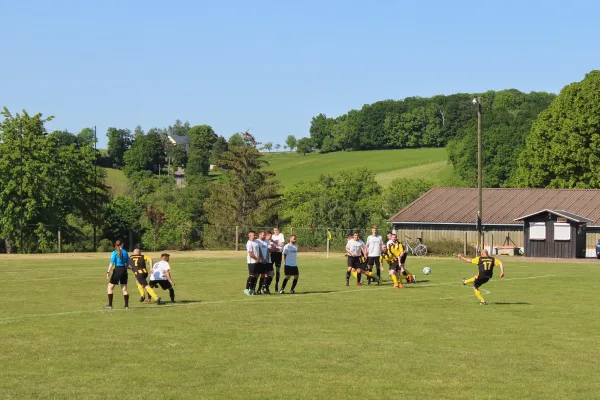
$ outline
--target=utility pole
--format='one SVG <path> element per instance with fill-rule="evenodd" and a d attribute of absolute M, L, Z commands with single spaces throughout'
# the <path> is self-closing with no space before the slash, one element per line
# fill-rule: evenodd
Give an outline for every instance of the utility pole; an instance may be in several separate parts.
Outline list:
<path fill-rule="evenodd" d="M 96 126 L 94 126 L 94 206 L 93 229 L 93 244 L 94 248 L 93 251 L 96 252 L 97 250 L 97 226 L 96 228 L 97 222 L 97 139 Z"/>
<path fill-rule="evenodd" d="M 478 248 L 480 252 L 483 250 L 483 233 L 482 210 L 482 151 L 482 109 L 481 100 L 479 97 L 472 100 L 477 106 L 477 111 L 478 121 L 477 126 L 478 132 L 478 190 L 479 194 L 478 195 L 479 199 L 478 206 L 477 225 L 478 233 Z"/>
<path fill-rule="evenodd" d="M 23 135 L 22 126 L 20 123 L 19 127 L 20 133 L 20 197 L 20 236 L 19 253 L 23 253 L 23 221 L 24 217 L 23 198 Z"/>

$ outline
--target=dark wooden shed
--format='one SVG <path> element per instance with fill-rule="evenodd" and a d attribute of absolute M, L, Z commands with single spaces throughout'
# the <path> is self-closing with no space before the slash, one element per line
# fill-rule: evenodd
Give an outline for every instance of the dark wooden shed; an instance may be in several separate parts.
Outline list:
<path fill-rule="evenodd" d="M 515 221 L 523 221 L 524 233 L 524 252 L 527 257 L 572 258 L 586 258 L 586 225 L 593 221 L 588 218 L 564 211 L 560 210 L 552 210 L 546 209 L 515 219 Z"/>

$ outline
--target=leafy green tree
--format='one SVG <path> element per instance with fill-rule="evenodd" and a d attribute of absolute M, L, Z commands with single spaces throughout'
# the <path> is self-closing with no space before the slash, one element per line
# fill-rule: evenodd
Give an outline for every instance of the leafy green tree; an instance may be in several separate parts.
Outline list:
<path fill-rule="evenodd" d="M 428 181 L 424 179 L 418 179 L 398 178 L 393 180 L 387 188 L 383 192 L 383 196 L 384 208 L 386 215 L 390 216 L 407 206 L 423 194 L 434 186 L 433 182 Z"/>
<path fill-rule="evenodd" d="M 89 128 L 85 128 L 81 130 L 77 136 L 77 143 L 81 146 L 89 146 L 93 147 L 94 146 L 95 138 L 95 133 L 93 129 Z"/>
<path fill-rule="evenodd" d="M 186 178 L 193 175 L 200 176 L 204 176 L 208 175 L 210 163 L 211 154 L 214 144 L 217 142 L 218 138 L 211 126 L 205 125 L 201 125 L 199 126 L 195 126 L 189 129 L 188 135 L 190 139 L 190 149 L 187 156 L 188 158 L 186 172 Z"/>
<path fill-rule="evenodd" d="M 275 150 L 278 151 L 281 149 L 281 144 L 275 144 Z M 287 146 L 284 146 L 284 151 L 286 147 Z"/>
<path fill-rule="evenodd" d="M 216 165 L 220 159 L 223 153 L 227 151 L 228 149 L 228 145 L 227 141 L 223 136 L 219 136 L 213 145 L 210 159 L 210 163 Z"/>
<path fill-rule="evenodd" d="M 527 139 L 525 148 L 519 157 L 518 164 L 513 180 L 514 184 L 523 187 L 576 188 L 600 188 L 600 70 L 594 70 L 586 75 L 583 80 L 566 86 L 552 102 L 549 108 L 541 113 L 534 123 L 530 134 Z"/>
<path fill-rule="evenodd" d="M 291 151 L 293 151 L 297 144 L 297 140 L 294 135 L 288 135 L 286 138 L 285 142 L 288 147 Z"/>
<path fill-rule="evenodd" d="M 235 146 L 243 146 L 244 144 L 244 140 L 241 133 L 234 133 L 229 139 L 228 144 L 230 147 Z"/>
<path fill-rule="evenodd" d="M 124 171 L 127 176 L 129 176 L 134 172 L 146 170 L 158 172 L 160 165 L 164 165 L 165 156 L 163 152 L 164 147 L 161 139 L 159 135 L 153 132 L 149 132 L 148 134 L 139 136 L 134 140 L 130 149 L 125 152 L 124 159 L 125 166 Z"/>
<path fill-rule="evenodd" d="M 327 118 L 325 114 L 320 114 L 317 116 L 312 118 L 310 129 L 310 137 L 315 145 L 316 148 L 321 148 L 325 139 L 326 138 L 332 136 L 332 127 L 334 123 L 333 119 Z"/>
<path fill-rule="evenodd" d="M 103 237 L 107 238 L 113 242 L 118 239 L 123 241 L 131 248 L 140 242 L 143 232 L 140 220 L 142 214 L 144 210 L 144 205 L 138 200 L 129 197 L 117 196 L 111 202 L 107 204 L 104 210 L 103 220 L 104 222 Z M 129 244 L 129 237 L 131 237 L 133 242 Z"/>
<path fill-rule="evenodd" d="M 303 155 L 305 155 L 314 151 L 314 148 L 313 143 L 311 139 L 306 137 L 298 140 L 297 145 L 297 152 Z"/>
<path fill-rule="evenodd" d="M 187 136 L 191 128 L 189 122 L 182 123 L 180 120 L 176 120 L 174 124 L 173 125 L 168 127 L 165 133 L 176 136 Z"/>
<path fill-rule="evenodd" d="M 118 129 L 113 127 L 109 127 L 107 131 L 108 143 L 108 155 L 114 166 L 121 167 L 124 165 L 124 155 L 126 151 L 130 148 L 132 142 L 132 138 L 131 133 L 128 129 Z"/>
<path fill-rule="evenodd" d="M 31 116 L 26 112 L 13 115 L 5 107 L 1 114 L 4 118 L 0 123 L 0 206 L 3 211 L 0 215 L 0 236 L 4 238 L 11 251 L 22 241 L 24 246 L 19 251 L 50 251 L 55 248 L 58 230 L 70 230 L 68 215 L 74 215 L 89 223 L 95 222 L 99 216 L 97 212 L 108 199 L 107 189 L 101 171 L 96 175 L 93 165 L 96 154 L 91 147 L 78 147 L 74 144 L 61 147 L 55 135 L 48 135 L 44 125 L 53 118 L 43 118 L 41 114 Z"/>
<path fill-rule="evenodd" d="M 234 239 L 230 229 L 238 225 L 243 232 L 252 227 L 272 225 L 277 221 L 280 205 L 279 184 L 273 172 L 267 171 L 262 168 L 266 164 L 256 147 L 257 143 L 252 135 L 246 132 L 242 137 L 244 145 L 240 146 L 230 146 L 228 151 L 224 153 L 217 165 L 224 173 L 226 182 L 213 184 L 210 188 L 210 193 L 204 207 L 207 214 L 207 224 L 205 228 L 204 243 L 209 247 L 220 247 L 229 243 L 232 247 Z"/>
<path fill-rule="evenodd" d="M 184 146 L 178 145 L 172 147 L 171 154 L 171 160 L 172 166 L 176 169 L 180 167 L 185 169 L 187 166 L 188 157 L 188 153 Z"/>
<path fill-rule="evenodd" d="M 271 152 L 271 151 L 273 147 L 273 143 L 269 141 L 269 142 L 264 143 L 263 148 L 268 151 Z"/>
<path fill-rule="evenodd" d="M 56 142 L 61 146 L 69 146 L 73 144 L 78 144 L 77 136 L 71 133 L 66 130 L 57 130 L 59 131 L 54 131 L 50 134 L 56 139 Z"/>
<path fill-rule="evenodd" d="M 134 140 L 140 137 L 145 135 L 144 131 L 140 125 L 137 125 L 135 129 L 134 128 L 133 138 Z"/>

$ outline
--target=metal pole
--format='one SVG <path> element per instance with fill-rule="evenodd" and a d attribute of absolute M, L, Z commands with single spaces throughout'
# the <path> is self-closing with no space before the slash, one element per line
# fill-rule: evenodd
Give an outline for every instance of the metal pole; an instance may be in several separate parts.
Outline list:
<path fill-rule="evenodd" d="M 94 126 L 94 206 L 93 229 L 93 247 L 94 247 L 93 251 L 96 252 L 97 250 L 97 226 L 96 228 L 97 222 L 97 139 L 96 126 Z"/>
<path fill-rule="evenodd" d="M 239 228 L 237 225 L 235 228 L 235 250 L 238 251 L 239 251 Z"/>
<path fill-rule="evenodd" d="M 19 125 L 20 131 L 20 201 L 21 205 L 20 216 L 20 236 L 19 253 L 23 253 L 23 216 L 24 218 L 23 209 L 23 135 L 22 128 L 21 124 Z"/>
<path fill-rule="evenodd" d="M 478 245 L 480 252 L 483 248 L 483 235 L 482 206 L 482 108 L 480 99 L 478 97 L 477 102 L 478 110 L 477 108 L 478 118 L 478 188 L 479 194 L 478 217 L 478 228 L 479 232 Z"/>

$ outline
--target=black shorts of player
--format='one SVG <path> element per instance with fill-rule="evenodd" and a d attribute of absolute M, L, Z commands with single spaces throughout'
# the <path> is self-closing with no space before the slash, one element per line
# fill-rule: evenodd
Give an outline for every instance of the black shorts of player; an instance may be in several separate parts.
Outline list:
<path fill-rule="evenodd" d="M 398 272 L 400 271 L 400 267 L 399 262 L 400 261 L 396 260 L 391 264 L 389 266 L 389 270 L 393 270 Z"/>
<path fill-rule="evenodd" d="M 380 267 L 380 257 L 378 256 L 376 257 L 368 257 L 367 260 L 367 265 L 371 267 L 374 265 L 378 268 Z"/>
<path fill-rule="evenodd" d="M 257 267 L 257 272 L 255 273 L 262 274 L 263 274 L 267 272 L 267 268 L 268 264 L 266 263 L 258 263 L 256 269 Z"/>
<path fill-rule="evenodd" d="M 136 281 L 142 286 L 144 287 L 148 286 L 148 282 L 147 280 L 148 274 L 146 273 L 143 273 L 139 274 L 135 274 Z"/>
<path fill-rule="evenodd" d="M 271 253 L 271 259 L 273 264 L 278 268 L 282 267 L 281 266 L 282 258 L 282 253 L 280 252 L 275 252 Z"/>
<path fill-rule="evenodd" d="M 150 282 L 150 286 L 151 288 L 155 288 L 159 286 L 162 288 L 160 289 L 166 290 L 172 288 L 172 287 L 171 283 L 167 280 L 151 280 Z"/>
<path fill-rule="evenodd" d="M 110 280 L 111 284 L 115 285 L 119 284 L 126 285 L 128 281 L 128 277 L 127 268 L 123 267 L 115 267 L 115 268 L 112 273 Z"/>
<path fill-rule="evenodd" d="M 268 263 L 267 265 L 266 263 L 266 268 L 265 273 L 273 272 L 274 270 L 274 263 Z"/>
<path fill-rule="evenodd" d="M 351 267 L 355 269 L 360 268 L 360 257 L 348 256 L 348 260 L 347 263 L 348 267 Z"/>
<path fill-rule="evenodd" d="M 299 270 L 297 266 L 291 266 L 285 265 L 284 268 L 284 274 L 287 276 L 299 275 Z"/>
<path fill-rule="evenodd" d="M 405 252 L 401 257 L 400 260 L 400 264 L 404 264 L 406 261 L 406 259 L 408 255 L 409 254 Z"/>
<path fill-rule="evenodd" d="M 249 275 L 251 275 L 258 274 L 259 266 L 259 264 L 257 263 L 248 263 L 248 269 Z"/>
<path fill-rule="evenodd" d="M 474 288 L 478 288 L 487 282 L 492 278 L 490 277 L 478 276 L 474 282 L 473 286 Z"/>

